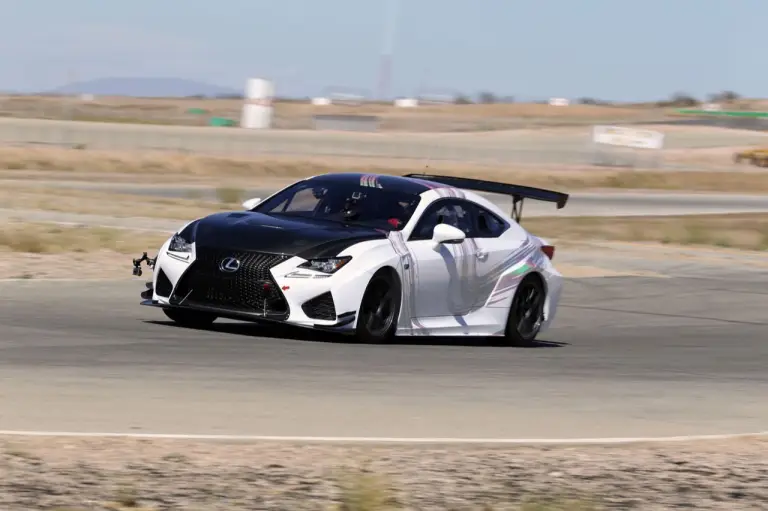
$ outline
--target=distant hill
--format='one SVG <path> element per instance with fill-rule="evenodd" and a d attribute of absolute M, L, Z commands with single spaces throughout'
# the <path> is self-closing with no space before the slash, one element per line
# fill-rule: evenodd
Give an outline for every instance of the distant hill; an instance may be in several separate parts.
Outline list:
<path fill-rule="evenodd" d="M 218 96 L 241 95 L 243 91 L 190 80 L 175 78 L 145 78 L 111 77 L 72 83 L 47 92 L 47 93 L 72 95 L 87 94 L 110 96 L 155 97 L 178 97 L 201 96 L 211 97 Z"/>

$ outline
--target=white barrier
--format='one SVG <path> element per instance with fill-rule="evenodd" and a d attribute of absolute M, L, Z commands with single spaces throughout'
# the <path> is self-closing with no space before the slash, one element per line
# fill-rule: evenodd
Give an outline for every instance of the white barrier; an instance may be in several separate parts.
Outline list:
<path fill-rule="evenodd" d="M 637 129 L 615 126 L 593 126 L 593 143 L 639 149 L 654 149 L 658 150 L 663 148 L 664 140 L 664 134 L 658 131 Z"/>
<path fill-rule="evenodd" d="M 399 98 L 394 101 L 394 106 L 401 108 L 413 108 L 418 107 L 419 103 L 418 99 L 414 98 Z"/>
<path fill-rule="evenodd" d="M 245 96 L 240 127 L 248 129 L 269 129 L 272 125 L 273 109 L 274 87 L 272 83 L 263 79 L 249 79 L 246 86 Z"/>
<path fill-rule="evenodd" d="M 653 130 L 629 128 L 627 127 L 598 125 L 593 127 L 592 136 L 592 151 L 593 155 L 592 164 L 602 166 L 644 168 L 657 168 L 661 166 L 661 157 L 664 144 L 664 134 Z"/>

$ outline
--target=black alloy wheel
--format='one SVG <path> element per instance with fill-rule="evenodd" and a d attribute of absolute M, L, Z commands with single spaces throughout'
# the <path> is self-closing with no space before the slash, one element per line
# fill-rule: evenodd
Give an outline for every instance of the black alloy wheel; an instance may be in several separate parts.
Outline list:
<path fill-rule="evenodd" d="M 386 272 L 381 272 L 373 277 L 368 286 L 363 297 L 357 325 L 357 335 L 359 340 L 368 343 L 382 343 L 393 338 L 396 331 L 401 299 L 400 287 L 396 278 Z"/>
<path fill-rule="evenodd" d="M 516 345 L 524 345 L 533 342 L 538 334 L 542 324 L 544 303 L 546 298 L 544 288 L 540 278 L 534 275 L 529 275 L 523 279 L 518 288 L 510 308 L 505 335 L 508 343 Z"/>

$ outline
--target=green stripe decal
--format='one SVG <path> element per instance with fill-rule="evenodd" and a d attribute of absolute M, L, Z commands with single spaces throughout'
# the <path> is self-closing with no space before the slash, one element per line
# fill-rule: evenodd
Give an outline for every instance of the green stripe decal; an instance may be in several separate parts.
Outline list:
<path fill-rule="evenodd" d="M 518 275 L 523 273 L 533 267 L 525 261 L 521 267 L 515 270 L 513 270 L 512 274 L 514 275 Z"/>

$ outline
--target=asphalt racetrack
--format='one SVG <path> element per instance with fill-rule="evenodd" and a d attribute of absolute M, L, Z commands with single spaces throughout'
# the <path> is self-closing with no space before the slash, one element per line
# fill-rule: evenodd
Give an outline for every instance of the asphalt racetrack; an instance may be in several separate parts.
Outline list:
<path fill-rule="evenodd" d="M 615 211 L 620 210 L 622 216 L 640 216 L 706 214 L 747 213 L 768 212 L 768 196 L 764 195 L 708 193 L 633 192 L 627 191 L 578 192 L 571 193 L 567 206 L 561 210 L 556 210 L 552 204 L 534 201 L 526 201 L 524 209 L 525 217 L 540 216 L 615 216 Z M 168 198 L 188 198 L 193 191 L 206 200 L 217 200 L 215 188 L 209 187 L 176 185 L 172 186 L 111 183 L 93 183 L 78 181 L 46 181 L 38 183 L 42 186 L 97 191 Z M 244 197 L 265 199 L 279 190 L 274 188 L 249 189 L 243 190 Z M 482 194 L 506 210 L 511 204 L 511 200 L 506 196 L 495 194 Z M 35 182 L 4 179 L 8 183 L 21 183 L 25 186 L 32 186 Z"/>
<path fill-rule="evenodd" d="M 308 436 L 539 438 L 634 437 L 741 433 L 765 430 L 768 423 L 768 315 L 768 273 L 764 270 L 741 270 L 738 264 L 708 267 L 686 264 L 658 263 L 664 277 L 599 277 L 568 280 L 557 324 L 535 348 L 500 348 L 464 339 L 401 339 L 397 344 L 380 346 L 334 342 L 325 335 L 221 321 L 209 332 L 172 326 L 159 310 L 138 306 L 144 279 L 114 282 L 60 281 L 3 281 L 0 289 L 0 430 Z"/>
<path fill-rule="evenodd" d="M 9 144 L 82 145 L 95 150 L 174 150 L 226 155 L 329 156 L 382 158 L 413 158 L 431 161 L 477 162 L 582 163 L 592 161 L 592 150 L 587 146 L 591 125 L 585 124 L 554 137 L 531 130 L 512 130 L 486 133 L 472 132 L 437 133 L 393 132 L 368 133 L 344 131 L 292 130 L 233 130 L 207 126 L 166 126 L 146 124 L 112 123 L 39 119 L 0 118 L 0 143 Z M 671 130 L 665 134 L 664 147 L 670 149 L 757 145 L 765 142 L 765 134 L 755 131 L 749 132 L 720 130 L 712 131 L 691 131 Z"/>

